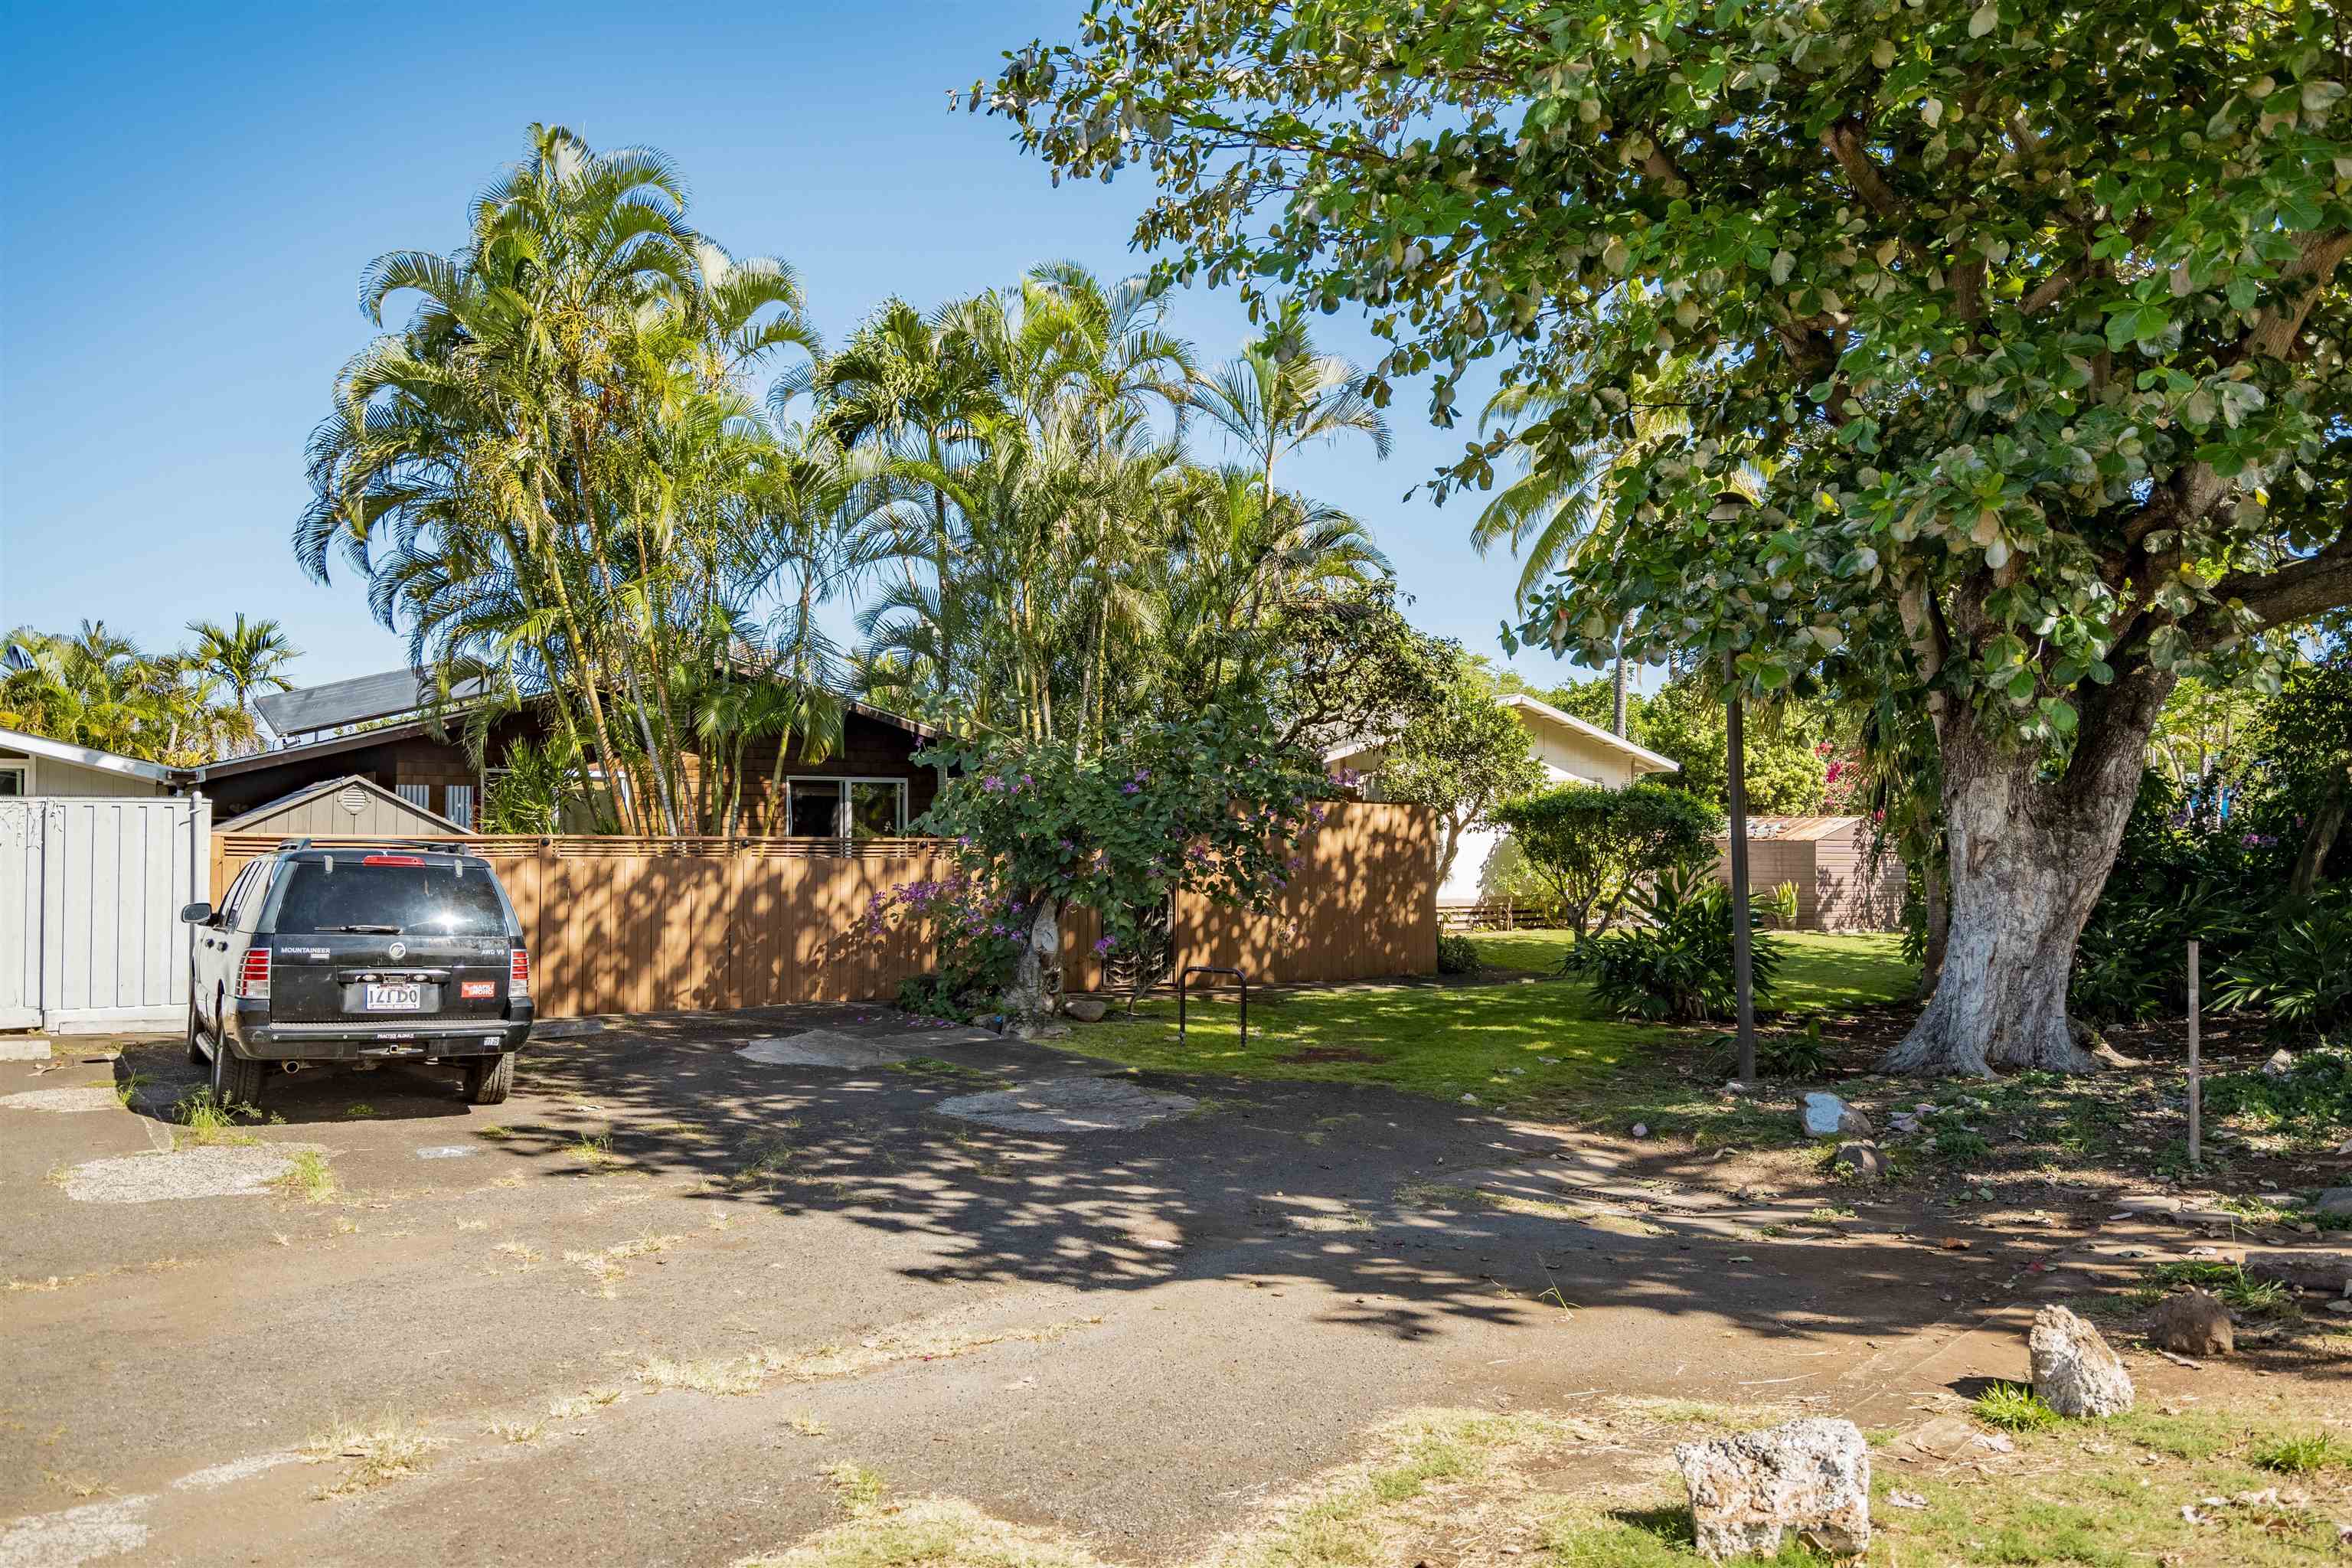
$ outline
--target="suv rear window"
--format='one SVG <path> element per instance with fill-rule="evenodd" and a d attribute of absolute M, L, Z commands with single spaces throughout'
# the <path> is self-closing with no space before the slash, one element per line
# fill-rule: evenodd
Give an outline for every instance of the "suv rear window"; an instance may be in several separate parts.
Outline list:
<path fill-rule="evenodd" d="M 491 936 L 506 934 L 506 914 L 489 870 L 478 863 L 462 866 L 450 862 L 418 865 L 368 864 L 362 856 L 336 854 L 317 861 L 296 861 L 292 867 L 273 924 L 281 932 L 322 932 L 348 927 L 393 927 L 399 932 Z"/>

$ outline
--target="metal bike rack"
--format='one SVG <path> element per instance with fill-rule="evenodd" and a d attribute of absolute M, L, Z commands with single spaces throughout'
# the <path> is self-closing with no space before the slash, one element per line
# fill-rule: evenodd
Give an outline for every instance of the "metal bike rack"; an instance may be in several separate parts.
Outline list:
<path fill-rule="evenodd" d="M 1237 984 L 1239 994 L 1239 1020 L 1242 1045 L 1245 1046 L 1247 1038 L 1247 1014 L 1249 982 L 1245 971 L 1236 968 L 1204 965 L 1188 965 L 1181 971 L 1179 982 L 1179 1038 L 1185 1037 L 1187 1023 L 1187 1002 L 1192 977 L 1196 974 L 1230 975 Z M 1233 987 L 1203 987 L 1204 991 L 1213 992 Z"/>

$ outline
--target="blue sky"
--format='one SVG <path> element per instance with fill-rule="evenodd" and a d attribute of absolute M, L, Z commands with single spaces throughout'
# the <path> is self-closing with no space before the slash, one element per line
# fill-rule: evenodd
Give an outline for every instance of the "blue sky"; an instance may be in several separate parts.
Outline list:
<path fill-rule="evenodd" d="M 988 73 L 1005 47 L 1072 30 L 1080 0 L 730 9 L 583 4 L 348 8 L 27 5 L 15 12 L 6 50 L 7 223 L 0 255 L 0 626 L 100 619 L 152 646 L 169 646 L 191 617 L 278 616 L 304 652 L 295 675 L 305 685 L 396 665 L 405 642 L 370 620 L 357 583 L 314 584 L 294 566 L 287 539 L 307 496 L 301 453 L 340 365 L 370 334 L 353 301 L 360 268 L 383 250 L 457 246 L 469 195 L 522 152 L 521 128 L 535 119 L 567 124 L 599 147 L 641 142 L 671 153 L 692 183 L 692 221 L 738 255 L 775 254 L 800 269 L 814 321 L 832 342 L 893 292 L 926 308 L 1065 257 L 1116 277 L 1139 267 L 1126 242 L 1146 184 L 1051 186 L 1045 170 L 1007 141 L 1003 122 L 947 112 L 946 91 Z M 1283 477 L 1367 519 L 1394 562 L 1416 623 L 1494 658 L 1515 568 L 1468 549 L 1469 503 L 1403 500 L 1464 438 L 1425 423 L 1423 385 L 1407 383 L 1391 409 L 1396 451 L 1381 465 L 1364 444 L 1302 454 Z M 1196 289 L 1176 297 L 1171 321 L 1210 359 L 1230 353 L 1248 333 L 1235 297 Z M 1374 342 L 1351 314 L 1318 329 L 1326 348 L 1369 359 Z M 1579 672 L 1524 653 L 1511 665 L 1545 683 Z"/>

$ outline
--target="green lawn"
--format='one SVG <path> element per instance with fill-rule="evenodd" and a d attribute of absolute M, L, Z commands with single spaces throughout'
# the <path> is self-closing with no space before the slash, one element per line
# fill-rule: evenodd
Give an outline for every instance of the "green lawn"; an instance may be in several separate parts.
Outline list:
<path fill-rule="evenodd" d="M 1255 994 L 1245 1047 L 1230 1000 L 1195 1005 L 1189 1039 L 1177 1037 L 1174 1001 L 1156 998 L 1139 1007 L 1137 1018 L 1081 1028 L 1071 1040 L 1073 1049 L 1153 1070 L 1215 1072 L 1258 1079 L 1378 1083 L 1451 1100 L 1470 1092 L 1486 1106 L 1528 1106 L 1596 1085 L 1661 1042 L 1702 1040 L 1715 1029 L 1675 1029 L 1610 1019 L 1597 1012 L 1583 984 L 1549 978 L 1477 985 L 1374 985 Z M 1914 971 L 1899 958 L 1894 936 L 1772 935 L 1787 951 L 1779 1005 L 1799 1010 L 1831 1008 L 1908 995 Z M 1569 941 L 1564 932 L 1484 934 L 1478 939 L 1491 963 L 1553 971 Z"/>

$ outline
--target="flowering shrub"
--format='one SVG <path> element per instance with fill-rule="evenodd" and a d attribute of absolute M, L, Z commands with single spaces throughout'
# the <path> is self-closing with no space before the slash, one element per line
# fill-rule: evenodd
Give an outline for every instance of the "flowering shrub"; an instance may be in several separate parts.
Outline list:
<path fill-rule="evenodd" d="M 1017 900 L 1006 899 L 961 869 L 945 878 L 905 883 L 872 898 L 863 919 L 870 933 L 879 935 L 900 918 L 933 925 L 937 964 L 931 973 L 902 982 L 898 1001 L 904 1009 L 922 1015 L 964 1021 L 987 1009 L 1010 981 L 1025 939 L 1026 908 Z"/>
<path fill-rule="evenodd" d="M 1154 916 L 1180 889 L 1227 907 L 1270 910 L 1300 863 L 1293 851 L 1300 834 L 1321 820 L 1334 788 L 1310 753 L 1279 744 L 1251 721 L 1214 713 L 1139 728 L 1087 754 L 1064 740 L 936 748 L 917 760 L 958 769 L 920 826 L 954 843 L 961 879 L 979 901 L 971 915 L 993 941 L 1001 926 L 1013 934 L 1017 958 L 1024 929 L 1040 966 L 1053 962 L 1049 943 L 1062 907 L 1073 901 L 1097 910 L 1104 927 L 1097 957 L 1149 947 Z M 1150 964 L 1139 964 L 1138 988 L 1156 978 Z"/>

